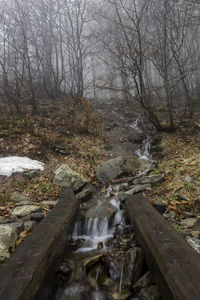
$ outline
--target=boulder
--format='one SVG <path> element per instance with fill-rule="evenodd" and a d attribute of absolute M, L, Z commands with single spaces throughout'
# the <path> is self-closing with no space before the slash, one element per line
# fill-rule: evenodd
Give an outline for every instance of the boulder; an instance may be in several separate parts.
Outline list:
<path fill-rule="evenodd" d="M 4 258 L 8 258 L 10 255 L 9 250 L 15 248 L 15 245 L 18 238 L 18 228 L 14 226 L 11 226 L 7 224 L 5 225 L 0 225 L 0 260 L 2 260 Z"/>
<path fill-rule="evenodd" d="M 19 217 L 23 217 L 28 215 L 34 212 L 40 211 L 40 208 L 38 206 L 34 205 L 24 205 L 26 206 L 21 206 L 14 208 L 12 212 L 11 211 L 11 215 Z"/>
<path fill-rule="evenodd" d="M 10 198 L 11 201 L 16 202 L 29 201 L 29 197 L 26 196 L 17 191 L 13 193 Z"/>
<path fill-rule="evenodd" d="M 102 220 L 103 219 L 109 219 L 113 217 L 118 210 L 118 209 L 109 202 L 108 199 L 106 199 L 99 197 L 101 198 L 94 199 L 85 203 L 84 204 L 84 208 L 81 212 L 82 215 L 84 215 L 86 219 L 93 219 L 97 218 Z"/>
<path fill-rule="evenodd" d="M 112 159 L 103 163 L 98 166 L 97 171 L 97 177 L 100 182 L 105 183 L 106 183 L 112 180 L 113 179 L 115 179 L 122 175 L 124 172 L 124 170 L 122 168 L 126 161 L 127 160 L 122 157 L 119 157 Z"/>
<path fill-rule="evenodd" d="M 54 178 L 53 180 L 54 184 L 55 184 L 62 187 L 70 187 L 75 191 L 77 191 L 85 185 L 87 181 L 76 172 L 71 169 L 67 164 L 62 164 L 54 173 Z"/>
<path fill-rule="evenodd" d="M 164 178 L 165 174 L 158 174 L 158 175 L 142 176 L 144 177 L 136 178 L 137 179 L 133 180 L 133 184 L 138 185 L 138 184 L 142 184 L 155 183 L 160 181 Z"/>

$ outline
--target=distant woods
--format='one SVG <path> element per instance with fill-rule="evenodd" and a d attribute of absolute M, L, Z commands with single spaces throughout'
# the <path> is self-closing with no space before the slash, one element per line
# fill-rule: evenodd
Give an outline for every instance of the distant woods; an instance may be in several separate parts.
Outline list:
<path fill-rule="evenodd" d="M 199 1 L 185 0 L 60 0 L 0 0 L 0 102 L 8 111 L 20 113 L 27 104 L 31 107 L 33 112 L 37 110 L 38 101 L 45 98 L 55 101 L 60 98 L 71 98 L 78 102 L 81 97 L 119 97 L 130 102 L 136 100 L 141 106 L 146 116 L 158 130 L 163 130 L 163 125 L 158 109 L 165 112 L 166 124 L 170 129 L 174 129 L 174 121 L 177 107 L 182 107 L 185 114 L 192 118 L 200 95 L 200 6 Z"/>

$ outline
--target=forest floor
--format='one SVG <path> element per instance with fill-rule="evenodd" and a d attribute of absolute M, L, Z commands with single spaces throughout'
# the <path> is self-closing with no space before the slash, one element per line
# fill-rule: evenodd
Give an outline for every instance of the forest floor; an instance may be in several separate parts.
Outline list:
<path fill-rule="evenodd" d="M 105 160 L 104 149 L 106 142 L 104 131 L 103 124 L 98 115 L 93 109 L 88 100 L 75 106 L 61 104 L 55 106 L 52 102 L 44 101 L 38 114 L 25 113 L 21 116 L 11 115 L 3 113 L 0 114 L 0 157 L 15 156 L 28 157 L 45 163 L 45 170 L 35 172 L 31 175 L 30 170 L 23 173 L 16 173 L 9 177 L 4 176 L 0 176 L 0 223 L 11 222 L 13 217 L 9 214 L 16 205 L 10 198 L 13 192 L 17 191 L 29 197 L 30 201 L 33 201 L 39 204 L 43 201 L 53 201 L 58 200 L 59 188 L 52 182 L 53 173 L 61 164 L 66 163 L 74 170 L 83 175 L 88 181 L 98 188 L 99 184 L 96 178 L 96 172 L 97 166 L 101 161 Z M 50 207 L 42 207 L 45 214 L 50 210 Z"/>
<path fill-rule="evenodd" d="M 0 157 L 11 156 L 25 156 L 45 163 L 45 170 L 36 172 L 30 176 L 30 172 L 16 173 L 9 177 L 0 176 L 0 224 L 4 223 L 5 217 L 9 223 L 12 217 L 10 213 L 16 204 L 9 200 L 13 192 L 18 191 L 38 204 L 45 200 L 58 200 L 59 187 L 52 183 L 53 173 L 62 163 L 66 163 L 74 170 L 81 174 L 97 189 L 102 187 L 96 177 L 97 164 L 114 156 L 124 155 L 124 152 L 133 153 L 138 145 L 134 144 L 133 140 L 138 137 L 132 136 L 131 125 L 141 113 L 137 107 L 122 103 L 114 104 L 104 103 L 93 106 L 89 100 L 84 100 L 78 105 L 55 105 L 51 102 L 44 101 L 38 114 L 26 113 L 20 116 L 15 116 L 4 113 L 0 114 Z M 153 188 L 146 191 L 146 195 L 151 203 L 159 202 L 166 205 L 168 220 L 177 231 L 185 233 L 194 232 L 194 236 L 200 236 L 200 132 L 194 124 L 200 122 L 198 118 L 190 124 L 179 125 L 179 130 L 175 133 L 168 133 L 162 134 L 162 140 L 157 149 L 158 164 L 151 170 L 151 174 L 166 173 L 165 178 L 162 182 L 154 184 Z M 145 139 L 152 131 L 151 127 L 143 117 L 138 125 L 142 128 L 141 138 Z M 188 218 L 198 221 L 192 222 L 193 226 L 181 222 Z M 51 207 L 42 207 L 44 215 L 48 213 Z M 110 105 L 111 110 L 107 109 Z M 23 238 L 28 234 L 25 233 Z"/>

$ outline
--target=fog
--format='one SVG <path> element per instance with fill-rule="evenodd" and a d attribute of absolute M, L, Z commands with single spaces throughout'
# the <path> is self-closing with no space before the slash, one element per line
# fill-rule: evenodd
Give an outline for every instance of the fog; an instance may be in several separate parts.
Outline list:
<path fill-rule="evenodd" d="M 95 0 L 13 0 L 7 1 L 1 0 L 0 5 L 1 26 L 0 31 L 0 85 L 1 101 L 10 110 L 14 109 L 19 113 L 23 103 L 29 103 L 34 111 L 36 104 L 36 100 L 46 97 L 56 101 L 59 97 L 69 96 L 78 101 L 81 97 L 111 98 L 121 98 L 127 101 L 138 101 L 142 106 L 148 118 L 158 127 L 157 119 L 154 110 L 155 101 L 164 99 L 169 112 L 170 123 L 173 124 L 173 99 L 180 100 L 180 105 L 184 105 L 192 117 L 193 101 L 199 97 L 199 92 L 200 28 L 200 5 L 197 1 L 159 0 Z"/>

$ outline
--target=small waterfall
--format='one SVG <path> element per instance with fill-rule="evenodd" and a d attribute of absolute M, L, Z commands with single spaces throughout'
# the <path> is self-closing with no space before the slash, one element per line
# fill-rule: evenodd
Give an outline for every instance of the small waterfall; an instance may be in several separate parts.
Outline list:
<path fill-rule="evenodd" d="M 150 138 L 147 138 L 143 143 L 141 147 L 142 148 L 139 148 L 136 152 L 137 156 L 138 154 L 139 159 L 151 162 L 152 160 L 152 158 L 149 151 L 150 149 Z"/>
<path fill-rule="evenodd" d="M 130 127 L 138 132 L 142 132 L 142 131 L 139 127 L 138 125 L 139 121 L 139 119 L 138 119 L 131 124 L 128 126 Z"/>
<path fill-rule="evenodd" d="M 90 251 L 96 249 L 97 249 L 99 244 L 102 243 L 103 247 L 105 247 L 105 242 L 110 238 L 112 238 L 115 230 L 116 225 L 122 224 L 124 220 L 123 219 L 123 212 L 120 208 L 120 202 L 118 199 L 118 188 L 116 188 L 115 195 L 114 197 L 109 200 L 110 192 L 112 191 L 112 187 L 110 185 L 107 190 L 107 194 L 105 196 L 111 204 L 117 208 L 117 212 L 116 212 L 112 221 L 106 218 L 102 219 L 98 218 L 91 219 L 85 219 L 84 224 L 82 223 L 80 219 L 75 225 L 72 237 L 75 240 L 83 240 L 83 244 L 81 248 L 80 248 L 75 252 L 83 252 Z"/>

